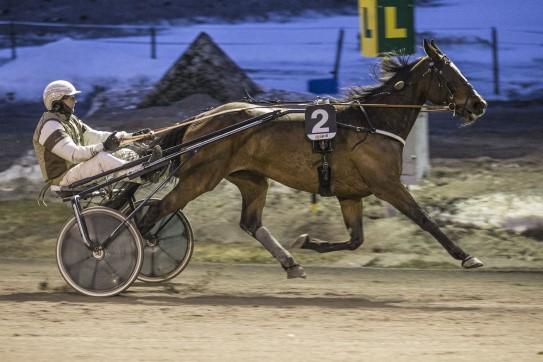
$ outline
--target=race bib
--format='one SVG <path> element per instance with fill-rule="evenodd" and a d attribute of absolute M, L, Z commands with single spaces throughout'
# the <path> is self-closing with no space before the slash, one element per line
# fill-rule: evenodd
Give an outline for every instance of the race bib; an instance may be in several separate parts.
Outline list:
<path fill-rule="evenodd" d="M 305 118 L 305 125 L 306 135 L 309 139 L 314 141 L 330 139 L 334 138 L 337 132 L 336 115 L 335 108 L 329 104 L 324 104 L 320 105 L 314 105 L 306 107 Z"/>

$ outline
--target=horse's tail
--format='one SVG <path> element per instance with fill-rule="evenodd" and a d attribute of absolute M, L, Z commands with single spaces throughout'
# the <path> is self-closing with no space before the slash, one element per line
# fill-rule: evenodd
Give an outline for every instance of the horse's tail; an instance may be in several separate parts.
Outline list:
<path fill-rule="evenodd" d="M 153 145 L 160 145 L 164 152 L 165 151 L 181 144 L 186 131 L 187 127 L 178 127 L 166 132 L 161 136 L 156 139 L 153 143 Z"/>
<path fill-rule="evenodd" d="M 178 146 L 182 143 L 187 127 L 179 127 L 167 132 L 152 142 L 151 146 L 160 145 L 164 153 L 164 156 L 167 156 L 179 150 Z M 177 157 L 172 160 L 168 172 L 171 172 L 176 169 L 179 165 L 181 161 L 181 157 Z"/>

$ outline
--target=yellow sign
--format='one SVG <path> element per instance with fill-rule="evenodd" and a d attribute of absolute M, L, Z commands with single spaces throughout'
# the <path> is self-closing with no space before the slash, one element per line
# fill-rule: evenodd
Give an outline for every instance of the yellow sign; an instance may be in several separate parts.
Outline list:
<path fill-rule="evenodd" d="M 410 54 L 414 53 L 414 0 L 359 0 L 360 42 L 362 55 L 372 57 L 378 56 L 382 53 L 394 51 L 400 51 L 406 54 Z"/>
<path fill-rule="evenodd" d="M 376 0 L 359 0 L 359 10 L 360 18 L 359 16 L 361 33 L 360 32 L 362 54 L 368 56 L 376 56 L 378 47 L 377 41 L 378 37 L 377 20 L 377 13 Z"/>
<path fill-rule="evenodd" d="M 397 8 L 393 6 L 388 6 L 383 9 L 385 9 L 385 37 L 390 39 L 391 38 L 407 38 L 407 28 L 397 28 Z"/>

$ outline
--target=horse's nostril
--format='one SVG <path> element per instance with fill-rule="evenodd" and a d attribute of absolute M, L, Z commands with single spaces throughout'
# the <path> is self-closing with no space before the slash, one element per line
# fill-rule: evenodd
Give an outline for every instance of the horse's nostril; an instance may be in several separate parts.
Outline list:
<path fill-rule="evenodd" d="M 473 104 L 474 113 L 478 114 L 479 115 L 485 112 L 486 108 L 487 107 L 486 102 L 482 102 L 478 101 Z"/>

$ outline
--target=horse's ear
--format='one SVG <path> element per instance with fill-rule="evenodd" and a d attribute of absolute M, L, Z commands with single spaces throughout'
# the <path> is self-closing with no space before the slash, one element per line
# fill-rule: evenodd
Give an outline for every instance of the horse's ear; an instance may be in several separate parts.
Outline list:
<path fill-rule="evenodd" d="M 426 53 L 427 51 L 428 53 L 428 41 L 425 37 L 423 40 L 423 47 Z"/>
<path fill-rule="evenodd" d="M 437 62 L 441 60 L 441 55 L 439 54 L 439 50 L 435 47 L 433 45 L 433 41 L 430 41 L 424 38 L 423 42 L 423 46 L 426 53 L 433 61 Z"/>
<path fill-rule="evenodd" d="M 439 48 L 433 39 L 432 41 L 431 39 L 430 43 L 433 48 L 437 51 L 437 53 L 443 56 L 445 55 Z"/>

